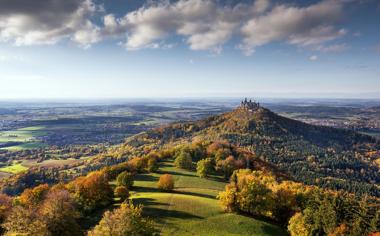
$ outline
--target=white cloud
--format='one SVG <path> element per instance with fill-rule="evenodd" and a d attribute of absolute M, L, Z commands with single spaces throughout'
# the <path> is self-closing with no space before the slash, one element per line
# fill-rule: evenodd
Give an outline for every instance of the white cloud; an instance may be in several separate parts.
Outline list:
<path fill-rule="evenodd" d="M 253 2 L 222 5 L 218 0 L 204 0 L 150 1 L 138 9 L 128 12 L 123 17 L 117 17 L 111 13 L 107 14 L 101 6 L 95 4 L 90 0 L 40 0 L 36 2 L 27 0 L 16 1 L 0 1 L 0 42 L 11 42 L 17 45 L 54 44 L 64 39 L 70 39 L 85 48 L 89 47 L 93 44 L 106 39 L 117 39 L 123 41 L 122 45 L 129 50 L 136 50 L 146 48 L 167 48 L 166 39 L 170 37 L 181 38 L 186 42 L 191 50 L 208 50 L 214 53 L 221 53 L 224 44 L 234 37 L 242 41 L 237 47 L 243 50 L 247 55 L 252 53 L 257 47 L 277 41 L 286 42 L 293 45 L 313 48 L 324 47 L 327 42 L 331 42 L 346 34 L 346 30 L 336 26 L 342 17 L 344 0 L 323 0 L 318 3 L 307 6 L 299 7 L 282 3 L 273 3 L 269 0 L 257 0 Z M 90 19 L 95 16 L 103 19 L 102 24 L 96 24 Z"/>
<path fill-rule="evenodd" d="M 340 1 L 328 0 L 306 7 L 298 7 L 283 5 L 277 5 L 266 14 L 258 17 L 253 17 L 245 23 L 241 29 L 243 40 L 242 48 L 251 53 L 257 47 L 275 41 L 285 41 L 289 43 L 302 46 L 319 45 L 345 35 L 346 31 L 343 29 L 336 29 L 335 25 L 341 17 L 343 4 Z"/>
<path fill-rule="evenodd" d="M 309 59 L 310 61 L 314 61 L 318 60 L 318 56 L 314 55 L 310 56 Z"/>
<path fill-rule="evenodd" d="M 0 42 L 11 42 L 18 46 L 42 44 L 54 44 L 63 39 L 71 37 L 71 39 L 79 44 L 86 46 L 92 43 L 96 42 L 100 39 L 96 32 L 98 28 L 87 18 L 94 14 L 102 9 L 97 6 L 90 0 L 67 0 L 63 1 L 49 0 L 30 1 L 26 0 L 19 0 L 17 1 L 0 1 Z"/>
<path fill-rule="evenodd" d="M 351 47 L 345 43 L 343 43 L 341 44 L 323 45 L 316 47 L 316 50 L 327 53 L 334 52 L 338 53 L 339 52 L 343 52 L 349 49 Z"/>

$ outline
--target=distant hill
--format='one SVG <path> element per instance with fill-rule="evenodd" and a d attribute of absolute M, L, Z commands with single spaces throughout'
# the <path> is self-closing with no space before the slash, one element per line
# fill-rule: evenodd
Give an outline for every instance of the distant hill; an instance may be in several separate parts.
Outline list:
<path fill-rule="evenodd" d="M 195 140 L 224 140 L 253 152 L 264 161 L 268 162 L 289 175 L 297 181 L 334 189 L 343 189 L 360 194 L 369 193 L 380 197 L 380 191 L 378 185 L 380 181 L 379 170 L 371 156 L 366 155 L 371 151 L 379 150 L 379 143 L 372 137 L 347 130 L 312 125 L 280 116 L 269 110 L 256 104 L 243 104 L 231 112 L 197 121 L 175 123 L 151 130 L 128 139 L 125 144 L 134 147 L 143 147 L 149 145 L 156 145 L 160 146 L 172 143 L 189 142 Z"/>

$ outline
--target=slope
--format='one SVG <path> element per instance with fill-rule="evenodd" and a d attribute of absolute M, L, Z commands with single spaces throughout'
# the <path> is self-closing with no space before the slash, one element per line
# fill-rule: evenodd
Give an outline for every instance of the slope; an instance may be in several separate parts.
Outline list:
<path fill-rule="evenodd" d="M 136 203 L 144 205 L 144 214 L 156 220 L 163 235 L 287 235 L 286 231 L 272 224 L 245 216 L 234 214 L 223 213 L 216 197 L 219 192 L 223 190 L 226 183 L 220 176 L 213 176 L 207 179 L 202 179 L 196 176 L 194 172 L 182 170 L 174 167 L 172 162 L 165 162 L 161 165 L 159 173 L 151 174 L 141 174 L 136 177 L 131 199 Z M 156 184 L 159 176 L 164 173 L 171 173 L 175 178 L 175 191 L 168 193 L 158 191 Z"/>
<path fill-rule="evenodd" d="M 123 147 L 129 146 L 142 152 L 145 147 L 160 148 L 173 143 L 190 142 L 197 140 L 225 140 L 232 144 L 242 147 L 249 151 L 253 152 L 262 160 L 274 165 L 282 171 L 293 177 L 295 181 L 336 189 L 343 189 L 360 194 L 368 193 L 376 196 L 380 196 L 379 184 L 380 180 L 378 173 L 379 169 L 375 163 L 375 158 L 367 155 L 369 151 L 379 150 L 379 143 L 372 137 L 356 133 L 352 131 L 312 125 L 280 116 L 263 107 L 252 110 L 241 106 L 231 112 L 197 121 L 189 122 L 181 122 L 154 129 L 133 137 L 127 140 Z"/>

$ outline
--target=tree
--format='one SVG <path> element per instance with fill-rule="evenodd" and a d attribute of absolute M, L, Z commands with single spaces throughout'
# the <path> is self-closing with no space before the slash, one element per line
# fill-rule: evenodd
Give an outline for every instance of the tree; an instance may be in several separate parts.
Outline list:
<path fill-rule="evenodd" d="M 163 174 L 165 175 L 160 176 L 158 183 L 158 189 L 165 191 L 170 191 L 174 189 L 174 180 L 172 176 L 173 175 L 167 174 Z"/>
<path fill-rule="evenodd" d="M 73 194 L 75 200 L 84 211 L 91 211 L 99 207 L 105 206 L 109 204 L 112 199 L 113 195 L 113 191 L 109 185 L 107 176 L 105 172 L 101 171 L 92 172 L 85 177 L 80 177 L 71 182 L 67 185 L 67 189 Z"/>
<path fill-rule="evenodd" d="M 5 230 L 5 236 L 24 235 L 30 236 L 34 235 L 49 236 L 51 235 L 48 229 L 46 224 L 38 217 L 36 212 L 30 209 L 20 206 L 15 206 L 9 214 L 2 226 Z"/>
<path fill-rule="evenodd" d="M 0 224 L 4 222 L 5 219 L 8 215 L 10 210 L 11 210 L 12 206 L 12 198 L 5 194 L 0 193 Z M 1 234 L 1 229 L 0 232 Z"/>
<path fill-rule="evenodd" d="M 115 197 L 119 197 L 121 201 L 124 201 L 129 198 L 130 194 L 129 193 L 128 188 L 127 188 L 124 186 L 117 186 L 114 191 L 114 193 Z"/>
<path fill-rule="evenodd" d="M 103 216 L 103 217 L 97 226 L 92 230 L 88 232 L 88 236 L 115 236 L 136 235 L 134 236 L 143 235 L 149 236 L 152 235 L 158 235 L 158 231 L 154 228 L 154 224 L 151 220 L 143 218 L 141 214 L 142 214 L 142 206 L 135 206 L 131 203 L 123 203 L 119 208 L 112 211 L 113 212 L 107 211 Z"/>
<path fill-rule="evenodd" d="M 197 162 L 197 175 L 202 178 L 208 177 L 207 176 L 212 170 L 212 160 L 209 158 L 205 159 L 204 159 Z"/>
<path fill-rule="evenodd" d="M 75 208 L 73 199 L 71 198 L 70 194 L 67 190 L 57 189 L 55 190 L 51 190 L 47 195 L 39 210 L 40 217 L 47 227 L 47 228 L 51 235 L 74 235 L 80 232 L 80 228 L 76 220 L 80 215 L 76 208 Z"/>
<path fill-rule="evenodd" d="M 176 158 L 174 163 L 176 167 L 184 169 L 192 169 L 192 160 L 191 156 L 187 151 L 183 150 L 182 150 Z"/>
<path fill-rule="evenodd" d="M 219 200 L 222 207 L 224 211 L 228 212 L 232 212 L 236 211 L 236 194 L 237 190 L 235 185 L 231 184 L 227 184 L 225 188 L 225 191 L 219 193 L 217 197 Z"/>
<path fill-rule="evenodd" d="M 152 173 L 152 172 L 156 172 L 158 169 L 159 168 L 157 158 L 153 156 L 149 157 L 149 158 L 147 162 L 147 167 L 148 171 Z"/>
<path fill-rule="evenodd" d="M 121 173 L 117 176 L 117 182 L 118 186 L 124 186 L 129 189 L 133 186 L 134 180 L 134 175 L 132 173 L 125 171 Z"/>
<path fill-rule="evenodd" d="M 31 189 L 25 189 L 23 193 L 20 195 L 19 200 L 22 205 L 30 207 L 38 204 L 42 201 L 49 189 L 49 188 L 48 184 L 43 184 Z"/>
<path fill-rule="evenodd" d="M 224 160 L 218 160 L 216 164 L 216 169 L 222 171 L 222 172 L 224 175 L 225 179 L 227 179 L 231 176 L 234 171 L 240 168 L 243 168 L 244 164 L 241 160 L 235 160 L 235 158 L 231 155 Z"/>
<path fill-rule="evenodd" d="M 287 225 L 289 220 L 296 210 L 298 210 L 296 195 L 289 187 L 290 182 L 286 181 L 282 183 L 282 184 L 278 186 L 274 192 L 274 203 L 272 208 L 272 212 L 273 216 L 277 221 L 283 225 Z"/>
<path fill-rule="evenodd" d="M 298 212 L 290 218 L 289 222 L 288 229 L 291 235 L 292 236 L 309 236 L 310 232 L 310 226 L 307 224 L 306 223 L 302 213 Z"/>

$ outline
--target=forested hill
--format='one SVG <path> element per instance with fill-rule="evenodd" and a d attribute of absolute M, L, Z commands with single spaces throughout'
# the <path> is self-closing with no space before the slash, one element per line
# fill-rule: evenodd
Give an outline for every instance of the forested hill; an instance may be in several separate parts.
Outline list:
<path fill-rule="evenodd" d="M 296 180 L 308 184 L 313 184 L 334 189 L 343 189 L 360 194 L 369 193 L 380 197 L 380 191 L 378 187 L 380 180 L 378 173 L 380 169 L 375 165 L 376 157 L 368 154 L 379 149 L 379 143 L 374 138 L 347 130 L 312 125 L 280 116 L 269 110 L 259 106 L 252 109 L 243 105 L 230 112 L 218 116 L 214 116 L 198 121 L 177 123 L 157 128 L 131 138 L 126 141 L 125 146 L 141 147 L 154 146 L 160 146 L 171 143 L 188 142 L 196 140 L 225 141 L 244 148 L 255 153 L 261 159 L 273 164 Z"/>

